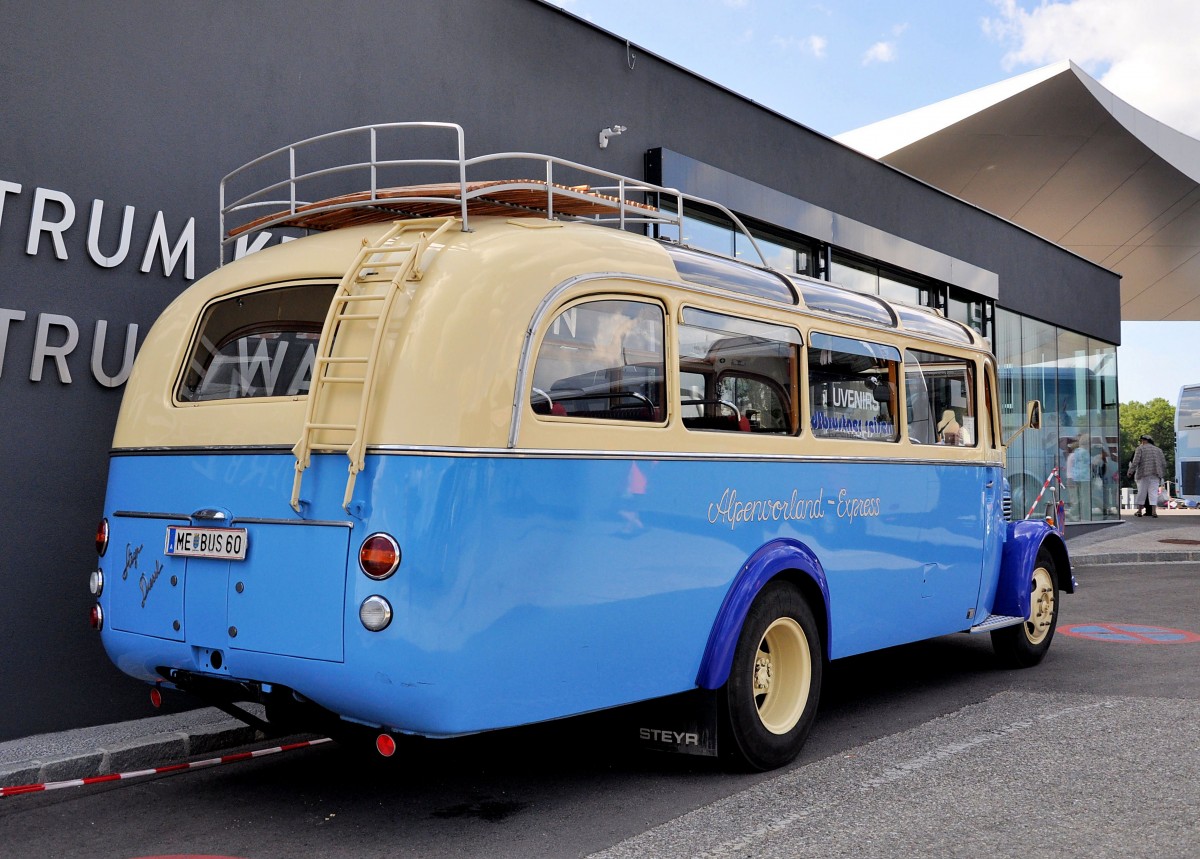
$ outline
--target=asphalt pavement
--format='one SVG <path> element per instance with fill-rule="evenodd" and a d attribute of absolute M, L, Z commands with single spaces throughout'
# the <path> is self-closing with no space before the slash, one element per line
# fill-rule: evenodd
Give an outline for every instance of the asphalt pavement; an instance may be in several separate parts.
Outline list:
<path fill-rule="evenodd" d="M 268 743 L 260 733 L 214 708 L 205 708 L 174 715 L 154 717 L 30 737 L 0 743 L 0 787 L 54 782 L 167 765 L 254 743 Z M 1068 544 L 1074 567 L 1117 564 L 1200 563 L 1200 510 L 1160 511 L 1159 518 L 1134 518 L 1131 511 L 1122 511 L 1123 521 L 1078 534 L 1068 533 Z M 1191 713 L 1188 718 L 1196 719 L 1200 713 Z"/>

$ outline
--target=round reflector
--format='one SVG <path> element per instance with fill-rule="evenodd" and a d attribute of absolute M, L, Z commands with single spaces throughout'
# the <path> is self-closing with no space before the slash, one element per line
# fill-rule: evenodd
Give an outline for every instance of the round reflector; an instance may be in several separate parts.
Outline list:
<path fill-rule="evenodd" d="M 95 630 L 101 630 L 103 627 L 103 613 L 101 608 L 98 604 L 91 606 L 90 617 L 90 625 Z"/>
<path fill-rule="evenodd" d="M 90 592 L 93 596 L 98 597 L 102 594 L 104 586 L 104 577 L 101 569 L 96 569 L 89 575 L 89 588 Z"/>
<path fill-rule="evenodd" d="M 376 739 L 376 747 L 378 752 L 384 757 L 391 757 L 396 753 L 397 746 L 394 738 L 388 734 L 379 734 Z"/>
<path fill-rule="evenodd" d="M 365 628 L 371 631 L 381 631 L 389 625 L 392 618 L 392 608 L 386 599 L 378 595 L 372 595 L 365 599 L 360 606 L 359 613 L 360 620 Z"/>
<path fill-rule="evenodd" d="M 153 707 L 157 709 L 161 707 L 162 703 L 162 696 L 160 690 L 157 688 L 152 688 L 150 692 L 150 700 Z"/>
<path fill-rule="evenodd" d="M 393 574 L 400 564 L 401 554 L 397 541 L 389 535 L 384 533 L 375 533 L 365 539 L 360 548 L 359 557 L 360 565 L 364 573 L 369 577 L 376 580 L 382 580 Z"/>
<path fill-rule="evenodd" d="M 102 558 L 105 554 L 108 546 L 109 538 L 109 526 L 107 518 L 102 518 L 98 524 L 95 539 L 95 547 L 98 554 Z"/>

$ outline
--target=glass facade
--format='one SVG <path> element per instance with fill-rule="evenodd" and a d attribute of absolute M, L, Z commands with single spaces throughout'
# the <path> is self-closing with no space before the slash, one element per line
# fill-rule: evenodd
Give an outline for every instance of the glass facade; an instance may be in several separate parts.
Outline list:
<path fill-rule="evenodd" d="M 1116 366 L 1116 346 L 999 308 L 996 312 L 994 349 L 1000 368 L 1001 423 L 1006 439 L 1024 423 L 1026 402 L 1037 398 L 1043 405 L 1042 429 L 1026 431 L 1008 447 L 1007 472 L 1012 492 L 1014 518 L 1044 514 L 1047 505 L 1061 499 L 1065 504 L 1068 524 L 1119 519 L 1118 404 Z"/>

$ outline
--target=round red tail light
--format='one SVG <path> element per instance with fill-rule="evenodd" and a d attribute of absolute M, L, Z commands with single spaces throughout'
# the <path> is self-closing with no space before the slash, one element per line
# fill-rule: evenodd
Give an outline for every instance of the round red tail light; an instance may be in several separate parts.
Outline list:
<path fill-rule="evenodd" d="M 376 533 L 365 539 L 360 548 L 359 555 L 360 567 L 367 576 L 376 580 L 382 580 L 393 574 L 399 566 L 401 558 L 401 553 L 397 541 L 389 535 L 384 533 Z"/>
<path fill-rule="evenodd" d="M 398 748 L 394 738 L 388 734 L 379 734 L 376 739 L 376 748 L 379 754 L 385 758 L 389 758 L 393 756 Z"/>
<path fill-rule="evenodd" d="M 90 617 L 90 624 L 93 629 L 98 631 L 103 629 L 103 613 L 101 608 L 98 604 L 91 606 Z"/>
<path fill-rule="evenodd" d="M 108 546 L 109 538 L 109 526 L 107 518 L 102 518 L 98 524 L 95 539 L 95 545 L 98 555 L 102 557 L 105 555 Z"/>

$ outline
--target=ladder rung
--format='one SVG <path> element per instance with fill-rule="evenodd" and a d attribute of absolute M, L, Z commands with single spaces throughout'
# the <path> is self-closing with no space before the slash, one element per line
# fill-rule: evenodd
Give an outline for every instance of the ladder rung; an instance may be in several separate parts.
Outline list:
<path fill-rule="evenodd" d="M 353 302 L 376 301 L 380 301 L 386 298 L 386 294 L 361 294 L 357 295 L 344 295 L 335 297 L 335 302 L 344 304 Z"/>
<path fill-rule="evenodd" d="M 348 364 L 353 363 L 360 364 L 365 363 L 369 360 L 369 356 L 348 356 L 346 357 L 316 357 L 315 363 L 324 365 L 331 364 Z"/>
<path fill-rule="evenodd" d="M 352 431 L 357 427 L 353 424 L 336 424 L 314 423 L 305 423 L 305 430 Z"/>
<path fill-rule="evenodd" d="M 379 319 L 381 314 L 363 313 L 356 313 L 354 314 L 340 314 L 336 316 L 336 321 L 355 320 L 364 320 Z"/>
<path fill-rule="evenodd" d="M 322 377 L 320 381 L 323 384 L 364 384 L 366 380 L 362 377 Z"/>

